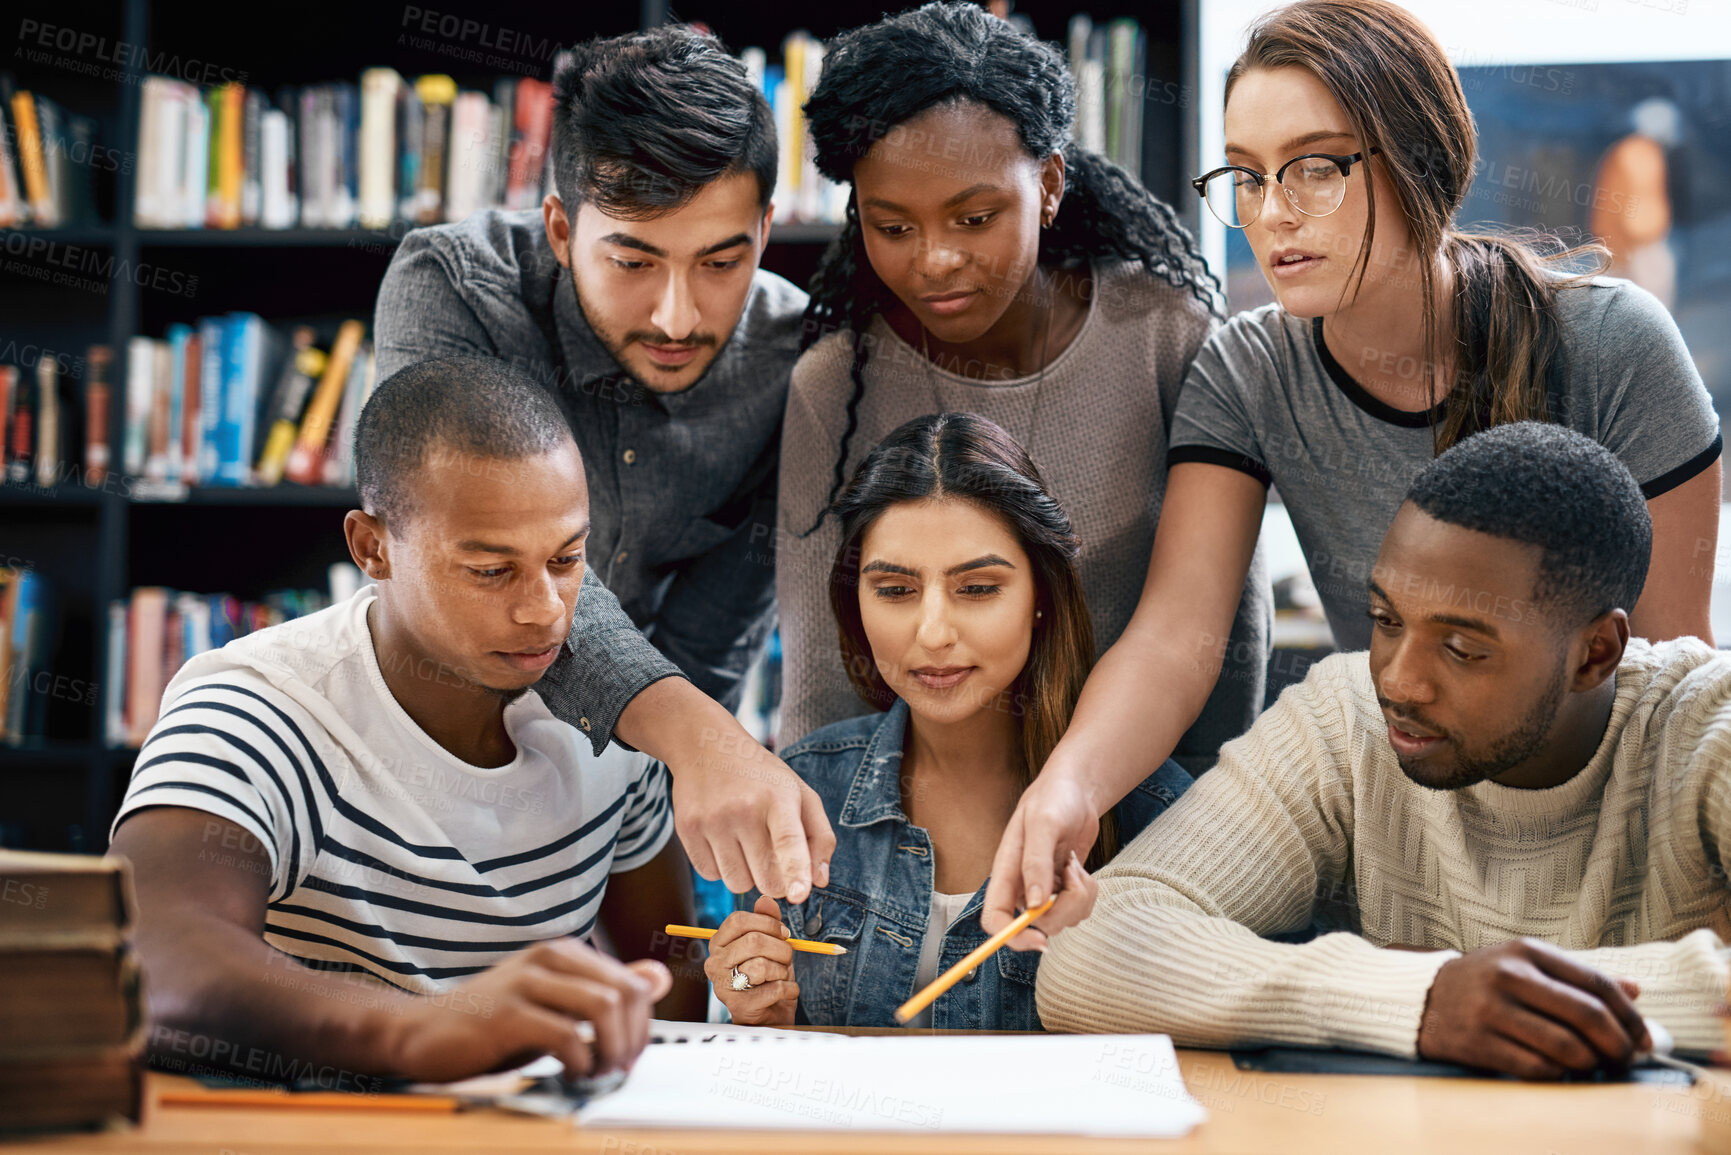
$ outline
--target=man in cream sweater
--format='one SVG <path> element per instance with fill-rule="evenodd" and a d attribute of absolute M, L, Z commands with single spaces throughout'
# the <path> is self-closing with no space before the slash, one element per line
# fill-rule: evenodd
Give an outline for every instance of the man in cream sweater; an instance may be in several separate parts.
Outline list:
<path fill-rule="evenodd" d="M 1629 637 L 1627 619 L 1646 577 L 1652 529 L 1639 486 L 1608 450 L 1560 426 L 1520 423 L 1477 434 L 1445 452 L 1415 480 L 1385 538 L 1369 590 L 1371 650 L 1328 657 L 1221 754 L 1220 763 L 1100 872 L 1093 915 L 1053 938 L 1038 975 L 1038 1011 L 1048 1030 L 1169 1032 L 1181 1045 L 1326 1045 L 1459 1062 L 1537 1079 L 1626 1062 L 1651 1043 L 1642 1015 L 1668 1028 L 1681 1050 L 1713 1050 L 1723 1037 L 1715 1012 L 1727 993 L 1731 906 L 1720 847 L 1731 844 L 1731 660 L 1694 638 L 1653 645 Z M 1319 933 L 1303 943 L 1264 938 L 1309 928 Z"/>

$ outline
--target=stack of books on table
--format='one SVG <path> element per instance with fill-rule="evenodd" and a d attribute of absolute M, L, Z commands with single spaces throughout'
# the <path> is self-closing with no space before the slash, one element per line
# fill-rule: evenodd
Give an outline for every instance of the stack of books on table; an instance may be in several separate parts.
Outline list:
<path fill-rule="evenodd" d="M 0 850 L 0 1005 L 0 1130 L 101 1126 L 116 1118 L 139 1120 L 142 1094 L 142 1063 L 145 1031 L 139 967 L 127 941 L 132 919 L 129 866 L 123 859 Z"/>

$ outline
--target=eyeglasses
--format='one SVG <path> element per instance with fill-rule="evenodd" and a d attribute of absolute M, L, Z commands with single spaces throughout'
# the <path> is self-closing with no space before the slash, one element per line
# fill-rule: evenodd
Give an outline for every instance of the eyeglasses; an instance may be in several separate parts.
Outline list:
<path fill-rule="evenodd" d="M 1271 180 L 1277 182 L 1293 207 L 1307 216 L 1322 217 L 1335 212 L 1343 202 L 1352 166 L 1380 150 L 1374 147 L 1367 153 L 1362 151 L 1350 155 L 1306 154 L 1290 159 L 1274 174 L 1263 174 L 1242 166 L 1227 166 L 1213 170 L 1191 182 L 1214 216 L 1228 227 L 1243 229 L 1256 220 L 1264 206 L 1266 183 Z M 1285 179 L 1296 164 L 1298 168 L 1293 183 Z"/>

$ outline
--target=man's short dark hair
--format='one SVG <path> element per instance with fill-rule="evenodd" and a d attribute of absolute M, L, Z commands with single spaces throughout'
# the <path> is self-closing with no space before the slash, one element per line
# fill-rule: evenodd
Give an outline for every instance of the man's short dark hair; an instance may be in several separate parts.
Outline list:
<path fill-rule="evenodd" d="M 587 41 L 562 54 L 554 72 L 553 164 L 558 191 L 569 215 L 585 200 L 613 217 L 647 219 L 680 207 L 711 181 L 743 171 L 756 175 L 761 205 L 767 208 L 776 182 L 778 155 L 774 122 L 767 101 L 751 81 L 742 62 L 728 53 L 718 40 L 681 25 L 667 25 L 644 33 Z"/>
<path fill-rule="evenodd" d="M 354 468 L 362 508 L 394 527 L 415 510 L 415 474 L 435 456 L 482 476 L 487 459 L 517 460 L 553 451 L 575 440 L 554 396 L 530 376 L 504 362 L 488 357 L 452 356 L 424 360 L 403 368 L 375 388 L 359 416 L 354 435 Z"/>
<path fill-rule="evenodd" d="M 1638 483 L 1618 458 L 1594 440 L 1559 425 L 1520 421 L 1477 433 L 1456 444 L 1428 465 L 1413 482 L 1405 498 L 1435 520 L 1541 548 L 1534 601 L 1550 607 L 1572 627 L 1613 609 L 1632 610 L 1642 590 L 1650 559 L 1652 532 L 1648 507 Z"/>

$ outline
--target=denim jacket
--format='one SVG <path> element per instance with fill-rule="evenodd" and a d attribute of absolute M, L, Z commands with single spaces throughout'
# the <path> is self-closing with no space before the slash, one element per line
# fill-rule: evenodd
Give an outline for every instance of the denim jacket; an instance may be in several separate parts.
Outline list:
<path fill-rule="evenodd" d="M 820 795 L 838 841 L 830 865 L 830 886 L 814 890 L 805 903 L 781 902 L 783 917 L 794 937 L 837 943 L 849 949 L 845 956 L 795 953 L 793 975 L 801 990 L 797 1021 L 821 1025 L 896 1026 L 893 1010 L 916 993 L 915 973 L 927 929 L 934 878 L 933 850 L 927 830 L 912 823 L 901 806 L 901 760 L 910 711 L 899 699 L 888 712 L 849 719 L 821 728 L 782 752 L 783 759 Z M 932 1004 L 932 1028 L 1041 1030 L 1035 1003 L 1035 978 L 1041 954 L 1005 948 Z M 1124 840 L 1135 835 L 1192 783 L 1189 774 L 1169 760 L 1116 807 Z M 979 923 L 984 884 L 944 934 L 939 975 L 987 939 Z M 754 892 L 742 900 L 748 910 L 758 895 Z"/>

